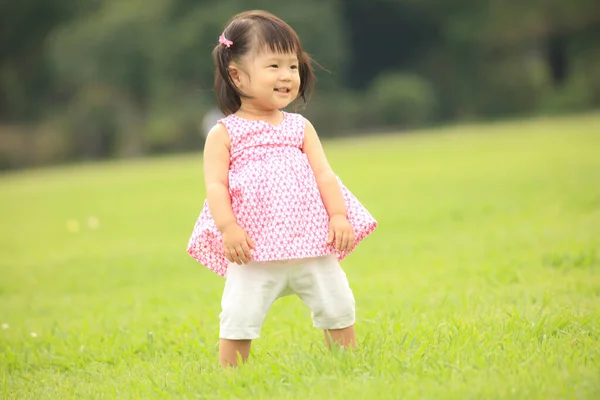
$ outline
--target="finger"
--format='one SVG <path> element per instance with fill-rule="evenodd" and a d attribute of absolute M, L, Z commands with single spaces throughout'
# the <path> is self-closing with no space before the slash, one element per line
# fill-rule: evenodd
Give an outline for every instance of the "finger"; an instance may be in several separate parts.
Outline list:
<path fill-rule="evenodd" d="M 332 244 L 334 237 L 334 232 L 333 227 L 330 226 L 329 229 L 327 240 L 327 244 Z"/>
<path fill-rule="evenodd" d="M 343 238 L 344 238 L 341 249 L 343 251 L 345 251 L 349 249 L 350 241 L 350 234 L 346 233 Z"/>
<path fill-rule="evenodd" d="M 239 265 L 243 264 L 243 252 L 238 251 L 238 248 L 234 248 L 232 251 L 237 264 Z"/>
<path fill-rule="evenodd" d="M 336 250 L 340 251 L 343 239 L 343 233 L 341 232 L 336 232 L 335 237 L 336 235 L 335 246 Z"/>
<path fill-rule="evenodd" d="M 243 243 L 242 246 L 242 250 L 245 258 L 245 262 L 248 262 L 251 258 L 251 254 L 250 249 L 247 243 Z"/>
<path fill-rule="evenodd" d="M 231 262 L 238 264 L 239 264 L 237 257 L 237 255 L 233 249 L 230 249 L 229 253 L 230 253 L 231 258 Z"/>
<path fill-rule="evenodd" d="M 350 230 L 348 234 L 348 239 L 347 243 L 346 250 L 349 250 L 353 248 L 354 244 L 354 234 L 353 230 Z"/>
<path fill-rule="evenodd" d="M 246 253 L 241 245 L 236 248 L 236 249 L 238 256 L 241 262 L 245 264 L 247 261 L 247 257 Z"/>
<path fill-rule="evenodd" d="M 235 248 L 231 247 L 230 246 L 227 250 L 227 253 L 229 256 L 230 261 L 233 263 L 239 264 L 236 251 L 235 252 Z"/>
<path fill-rule="evenodd" d="M 355 240 L 354 234 L 352 233 L 349 237 L 348 251 L 349 250 L 353 248 L 354 248 Z"/>
<path fill-rule="evenodd" d="M 340 236 L 339 247 L 338 251 L 342 251 L 344 250 L 347 238 L 346 239 L 347 234 L 346 233 L 342 231 L 339 236 Z"/>
<path fill-rule="evenodd" d="M 233 258 L 231 254 L 231 252 L 227 247 L 225 250 L 225 255 L 228 261 L 233 263 L 234 262 Z"/>
<path fill-rule="evenodd" d="M 247 243 L 250 248 L 251 249 L 255 249 L 255 245 L 252 239 L 249 235 L 246 235 L 246 237 Z"/>

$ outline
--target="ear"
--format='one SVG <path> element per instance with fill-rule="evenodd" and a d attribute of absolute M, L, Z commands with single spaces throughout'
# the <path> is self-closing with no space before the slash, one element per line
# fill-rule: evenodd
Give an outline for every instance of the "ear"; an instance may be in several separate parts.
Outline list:
<path fill-rule="evenodd" d="M 241 84 L 240 73 L 239 69 L 234 65 L 230 65 L 228 68 L 229 73 L 232 80 L 235 85 L 239 88 L 240 88 Z"/>

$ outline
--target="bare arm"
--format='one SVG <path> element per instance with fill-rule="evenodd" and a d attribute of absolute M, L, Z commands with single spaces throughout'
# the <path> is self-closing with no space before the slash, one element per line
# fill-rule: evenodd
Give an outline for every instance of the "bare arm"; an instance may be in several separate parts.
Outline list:
<path fill-rule="evenodd" d="M 330 217 L 341 215 L 345 217 L 347 212 L 345 202 L 335 174 L 329 164 L 318 136 L 312 124 L 307 119 L 306 124 L 303 148 L 303 152 L 306 154 L 316 179 L 317 185 L 324 203 L 326 209 Z"/>
<path fill-rule="evenodd" d="M 206 194 L 210 211 L 219 231 L 223 232 L 226 227 L 231 224 L 236 222 L 231 205 L 231 200 L 229 192 L 229 185 L 230 143 L 228 134 L 226 129 L 221 123 L 212 128 L 207 137 L 204 149 L 204 173 L 206 190 Z"/>

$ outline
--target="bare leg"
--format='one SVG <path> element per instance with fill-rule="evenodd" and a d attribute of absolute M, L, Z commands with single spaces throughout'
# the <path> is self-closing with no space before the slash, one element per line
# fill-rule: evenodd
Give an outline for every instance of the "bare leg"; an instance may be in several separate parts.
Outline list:
<path fill-rule="evenodd" d="M 325 330 L 324 333 L 326 342 L 329 348 L 331 348 L 331 339 L 337 345 L 341 346 L 345 348 L 356 348 L 356 341 L 354 325 L 353 325 L 346 328 L 340 329 Z"/>
<path fill-rule="evenodd" d="M 231 367 L 238 367 L 238 357 L 242 357 L 242 362 L 246 362 L 249 356 L 251 344 L 251 340 L 236 340 L 220 339 L 219 353 L 221 366 L 224 368 Z"/>

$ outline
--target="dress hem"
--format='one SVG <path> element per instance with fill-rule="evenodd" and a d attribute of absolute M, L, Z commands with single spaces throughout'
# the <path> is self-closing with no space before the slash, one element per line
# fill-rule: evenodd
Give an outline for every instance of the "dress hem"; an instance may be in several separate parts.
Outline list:
<path fill-rule="evenodd" d="M 187 250 L 188 254 L 199 263 L 220 276 L 225 277 L 229 262 L 223 254 L 216 256 L 226 261 L 215 264 L 214 262 L 215 258 L 214 247 L 210 245 L 211 240 L 199 240 L 196 237 L 196 240 L 190 240 Z M 342 261 L 349 255 L 354 252 L 358 245 L 375 230 L 378 224 L 375 221 L 364 227 L 360 235 L 355 238 L 355 242 L 353 248 L 348 251 L 339 252 L 333 249 L 327 249 L 300 256 L 287 256 L 261 257 L 253 258 L 253 261 L 260 262 L 266 262 L 307 259 L 335 254 L 338 261 Z"/>

